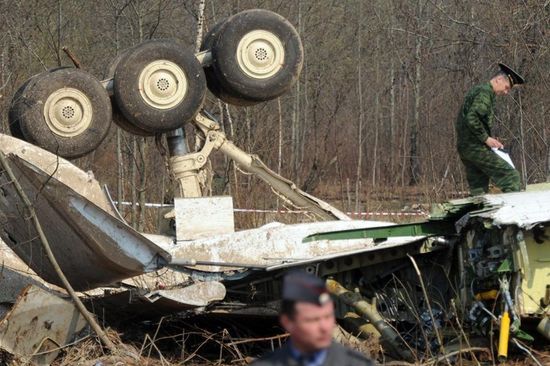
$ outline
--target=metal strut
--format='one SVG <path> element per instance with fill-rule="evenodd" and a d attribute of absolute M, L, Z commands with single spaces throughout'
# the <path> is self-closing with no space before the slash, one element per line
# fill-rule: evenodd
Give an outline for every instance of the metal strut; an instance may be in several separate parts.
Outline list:
<path fill-rule="evenodd" d="M 306 210 L 325 220 L 351 220 L 347 215 L 329 204 L 301 190 L 291 181 L 279 175 L 267 167 L 257 155 L 247 153 L 228 140 L 216 120 L 205 112 L 201 112 L 195 118 L 193 122 L 195 126 L 204 136 L 204 141 L 201 149 L 193 153 L 182 155 L 171 155 L 170 160 L 170 168 L 178 186 L 179 197 L 201 197 L 201 185 L 204 181 L 202 170 L 213 150 L 217 150 L 229 157 L 242 169 L 255 175 L 302 210 Z"/>

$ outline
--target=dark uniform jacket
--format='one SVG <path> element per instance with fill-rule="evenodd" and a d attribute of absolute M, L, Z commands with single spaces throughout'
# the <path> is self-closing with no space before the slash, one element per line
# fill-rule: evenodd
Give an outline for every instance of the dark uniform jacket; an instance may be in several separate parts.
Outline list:
<path fill-rule="evenodd" d="M 347 348 L 337 343 L 333 342 L 329 349 L 325 360 L 322 366 L 370 366 L 375 364 L 373 362 L 362 354 Z M 277 350 L 266 355 L 260 359 L 253 362 L 252 366 L 300 366 L 299 362 L 292 356 L 288 341 L 284 346 Z"/>
<path fill-rule="evenodd" d="M 457 148 L 459 152 L 474 149 L 487 149 L 485 142 L 491 134 L 491 128 L 493 124 L 494 114 L 495 94 L 489 82 L 474 86 L 467 94 L 457 119 L 456 124 Z"/>

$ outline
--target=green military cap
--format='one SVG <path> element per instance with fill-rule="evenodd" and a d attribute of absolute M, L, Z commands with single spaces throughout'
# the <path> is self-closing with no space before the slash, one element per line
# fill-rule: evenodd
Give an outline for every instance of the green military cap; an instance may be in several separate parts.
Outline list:
<path fill-rule="evenodd" d="M 525 83 L 525 82 L 524 78 L 511 68 L 503 63 L 499 63 L 499 68 L 500 66 L 501 71 L 507 75 L 510 82 L 511 86 L 512 87 L 517 84 L 517 85 Z"/>

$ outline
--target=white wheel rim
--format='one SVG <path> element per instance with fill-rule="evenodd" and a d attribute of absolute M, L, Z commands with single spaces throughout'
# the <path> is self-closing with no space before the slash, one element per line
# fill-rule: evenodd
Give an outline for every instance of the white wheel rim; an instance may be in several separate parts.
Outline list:
<path fill-rule="evenodd" d="M 139 78 L 139 91 L 144 101 L 149 105 L 158 109 L 169 109 L 179 104 L 184 98 L 188 88 L 188 84 L 186 76 L 181 67 L 171 61 L 165 60 L 157 60 L 148 64 L 141 72 Z"/>
<path fill-rule="evenodd" d="M 237 49 L 237 62 L 242 71 L 249 76 L 256 79 L 265 79 L 273 76 L 283 67 L 285 55 L 284 46 L 280 39 L 273 33 L 263 30 L 255 30 L 246 34 L 239 43 Z"/>
<path fill-rule="evenodd" d="M 82 91 L 72 88 L 63 88 L 57 90 L 48 97 L 44 106 L 44 118 L 50 130 L 57 135 L 64 137 L 73 137 L 79 135 L 89 127 L 91 123 L 93 114 L 92 105 L 90 100 Z"/>

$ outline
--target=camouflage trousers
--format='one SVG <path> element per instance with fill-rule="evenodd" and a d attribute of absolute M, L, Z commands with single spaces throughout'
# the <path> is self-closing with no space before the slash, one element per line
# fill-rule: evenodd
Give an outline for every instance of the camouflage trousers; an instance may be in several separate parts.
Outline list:
<path fill-rule="evenodd" d="M 506 162 L 490 149 L 483 146 L 470 148 L 458 148 L 459 155 L 465 167 L 467 179 L 470 189 L 470 193 L 472 196 L 484 194 L 488 192 L 489 182 L 490 180 L 504 192 L 514 192 L 520 190 L 520 179 L 518 171 L 513 168 Z"/>

